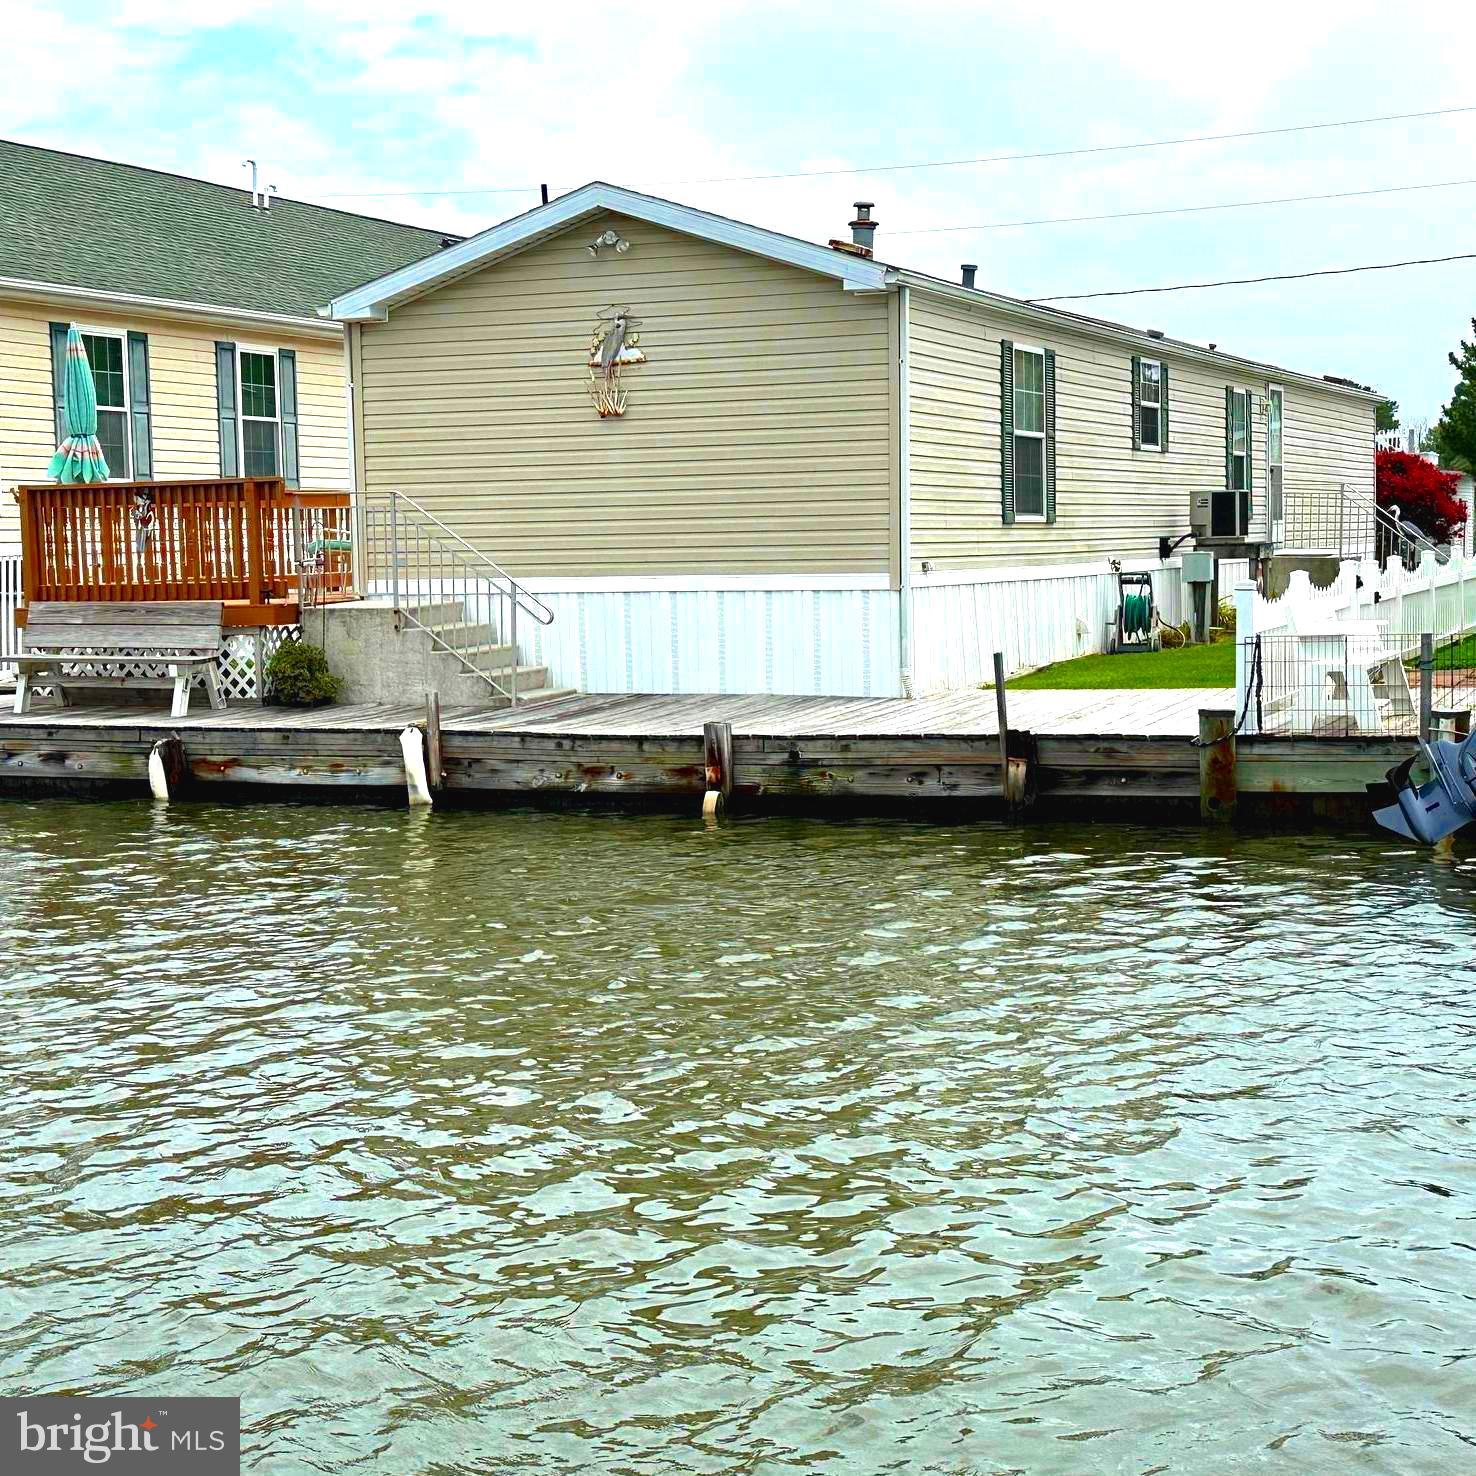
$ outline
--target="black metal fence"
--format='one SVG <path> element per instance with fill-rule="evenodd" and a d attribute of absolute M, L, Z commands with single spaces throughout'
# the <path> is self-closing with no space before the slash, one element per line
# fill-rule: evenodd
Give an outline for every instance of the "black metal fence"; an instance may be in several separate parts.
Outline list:
<path fill-rule="evenodd" d="M 1436 726 L 1444 714 L 1476 711 L 1476 632 L 1433 639 L 1427 664 L 1422 658 L 1420 643 L 1375 629 L 1342 634 L 1310 635 L 1264 635 L 1242 643 L 1239 654 L 1247 680 L 1244 731 L 1275 735 L 1347 738 L 1361 736 L 1419 736 L 1422 713 L 1433 713 Z"/>
<path fill-rule="evenodd" d="M 1435 642 L 1431 688 L 1431 705 L 1436 714 L 1476 711 L 1476 632 L 1446 638 Z"/>

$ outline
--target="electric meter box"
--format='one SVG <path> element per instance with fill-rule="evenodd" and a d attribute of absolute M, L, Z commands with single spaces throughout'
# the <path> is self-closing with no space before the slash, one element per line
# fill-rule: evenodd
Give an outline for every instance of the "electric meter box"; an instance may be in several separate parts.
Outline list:
<path fill-rule="evenodd" d="M 1205 551 L 1192 551 L 1181 554 L 1181 580 L 1190 583 L 1213 583 L 1215 579 L 1215 559 L 1213 553 Z"/>

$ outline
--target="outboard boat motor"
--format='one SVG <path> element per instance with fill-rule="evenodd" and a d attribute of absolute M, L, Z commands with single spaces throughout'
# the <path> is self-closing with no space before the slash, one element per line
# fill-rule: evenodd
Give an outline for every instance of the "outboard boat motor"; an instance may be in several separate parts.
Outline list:
<path fill-rule="evenodd" d="M 1395 804 L 1374 811 L 1377 823 L 1402 836 L 1434 845 L 1476 817 L 1476 733 L 1460 741 L 1442 740 L 1420 743 L 1421 752 L 1388 772 L 1387 779 L 1394 792 Z M 1432 777 L 1418 785 L 1411 782 L 1410 771 L 1422 756 Z"/>

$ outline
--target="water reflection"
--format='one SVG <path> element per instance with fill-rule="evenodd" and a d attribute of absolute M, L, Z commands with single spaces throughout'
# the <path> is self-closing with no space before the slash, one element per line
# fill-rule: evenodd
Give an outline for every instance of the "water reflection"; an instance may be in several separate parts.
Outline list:
<path fill-rule="evenodd" d="M 50 803 L 0 808 L 7 866 L 0 1332 L 6 1390 L 241 1394 L 252 1470 L 730 1472 L 1451 1471 L 1470 1453 L 1466 1360 L 1476 1340 L 1470 1223 L 1474 868 L 1365 840 L 1232 837 L 1085 827 L 1030 829 L 637 817 Z"/>

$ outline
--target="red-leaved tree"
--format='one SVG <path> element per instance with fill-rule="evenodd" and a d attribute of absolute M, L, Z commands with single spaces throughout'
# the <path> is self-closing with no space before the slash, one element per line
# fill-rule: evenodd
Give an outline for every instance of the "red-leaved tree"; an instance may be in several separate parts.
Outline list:
<path fill-rule="evenodd" d="M 1467 507 L 1455 494 L 1460 479 L 1456 473 L 1443 471 L 1422 456 L 1398 451 L 1387 450 L 1376 452 L 1376 495 L 1379 506 L 1392 511 L 1396 506 L 1401 520 L 1413 524 L 1436 545 L 1450 543 L 1464 526 L 1467 518 Z"/>

